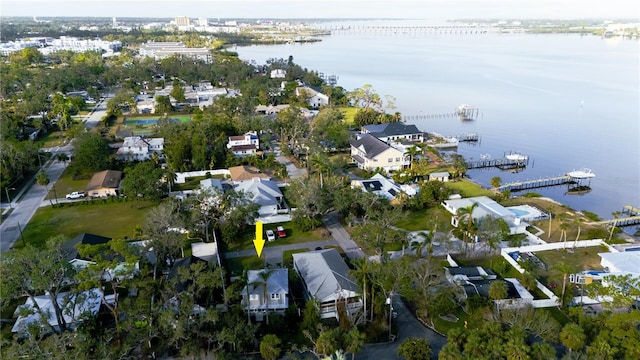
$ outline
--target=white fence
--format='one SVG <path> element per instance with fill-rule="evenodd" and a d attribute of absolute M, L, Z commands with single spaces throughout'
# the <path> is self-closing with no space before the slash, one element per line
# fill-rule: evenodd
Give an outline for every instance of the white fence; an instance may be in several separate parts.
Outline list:
<path fill-rule="evenodd" d="M 194 171 L 188 172 L 176 173 L 176 179 L 175 183 L 185 183 L 187 178 L 206 176 L 208 172 L 212 176 L 219 175 L 230 176 L 230 173 L 228 169 L 220 169 L 216 170 L 212 170 Z"/>

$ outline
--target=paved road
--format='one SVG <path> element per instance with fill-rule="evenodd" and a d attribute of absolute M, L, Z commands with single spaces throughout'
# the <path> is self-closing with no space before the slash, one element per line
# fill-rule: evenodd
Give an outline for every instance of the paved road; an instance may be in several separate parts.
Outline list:
<path fill-rule="evenodd" d="M 68 154 L 72 153 L 73 147 L 72 142 L 61 147 L 45 148 L 39 151 L 50 152 L 54 155 L 43 167 L 43 171 L 48 175 L 50 182 L 46 189 L 35 184 L 35 179 L 32 179 L 28 185 L 16 197 L 10 205 L 13 209 L 9 215 L 0 226 L 0 254 L 12 248 L 14 244 L 22 235 L 22 231 L 40 206 L 46 203 L 45 198 L 48 192 L 55 184 L 67 166 L 68 162 L 55 161 L 55 154 L 63 152 Z M 92 112 L 85 118 L 84 123 L 86 128 L 95 128 L 106 113 L 106 102 L 99 102 Z M 62 196 L 65 194 L 56 194 Z"/>
<path fill-rule="evenodd" d="M 399 331 L 395 340 L 389 343 L 371 344 L 365 345 L 363 350 L 355 356 L 355 360 L 379 359 L 390 360 L 401 360 L 402 358 L 397 355 L 398 346 L 406 339 L 411 337 L 426 338 L 432 349 L 432 359 L 437 359 L 439 352 L 447 341 L 446 337 L 439 334 L 421 324 L 406 306 L 399 296 L 395 295 L 392 298 L 393 311 L 397 313 L 393 327 Z"/>
<path fill-rule="evenodd" d="M 285 251 L 301 249 L 308 249 L 313 250 L 318 247 L 335 246 L 339 244 L 333 239 L 286 245 L 277 245 L 277 240 L 273 243 L 271 243 L 263 249 L 264 256 L 268 265 L 275 266 L 280 266 L 283 262 L 283 252 Z M 252 249 L 250 250 L 246 250 L 224 253 L 222 258 L 229 259 L 241 257 L 257 256 L 256 251 Z"/>

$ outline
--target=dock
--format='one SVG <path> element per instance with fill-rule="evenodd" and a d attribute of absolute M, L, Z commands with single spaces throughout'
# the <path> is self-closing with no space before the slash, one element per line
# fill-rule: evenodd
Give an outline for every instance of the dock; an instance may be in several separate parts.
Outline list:
<path fill-rule="evenodd" d="M 467 134 L 462 134 L 457 136 L 453 136 L 459 141 L 462 142 L 475 142 L 479 141 L 479 135 L 476 133 L 465 133 Z"/>
<path fill-rule="evenodd" d="M 477 169 L 495 167 L 501 169 L 508 169 L 523 168 L 528 165 L 528 158 L 524 160 L 522 159 L 518 159 L 498 158 L 494 159 L 488 158 L 482 158 L 484 159 L 466 161 L 467 169 Z"/>
<path fill-rule="evenodd" d="M 514 182 L 502 185 L 496 189 L 501 192 L 506 191 L 518 191 L 536 188 L 573 184 L 577 183 L 575 179 L 567 175 L 560 176 L 550 177 L 531 180 Z"/>
<path fill-rule="evenodd" d="M 605 225 L 610 226 L 614 226 L 614 224 L 618 227 L 630 226 L 640 224 L 640 215 L 634 215 L 636 216 L 631 216 L 614 219 L 611 219 L 602 221 L 594 222 L 593 224 Z"/>
<path fill-rule="evenodd" d="M 476 107 L 471 105 L 461 104 L 455 111 L 455 112 L 460 119 L 463 120 L 467 121 L 476 119 L 479 113 L 479 109 Z"/>

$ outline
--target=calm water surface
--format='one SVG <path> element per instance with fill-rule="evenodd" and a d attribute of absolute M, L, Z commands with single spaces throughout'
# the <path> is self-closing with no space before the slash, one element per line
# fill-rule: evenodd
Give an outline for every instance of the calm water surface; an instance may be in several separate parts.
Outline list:
<path fill-rule="evenodd" d="M 640 54 L 638 41 L 574 35 L 476 34 L 450 35 L 405 34 L 401 32 L 341 31 L 325 37 L 319 43 L 240 47 L 236 48 L 241 58 L 264 63 L 270 58 L 287 58 L 292 55 L 296 63 L 306 68 L 337 76 L 339 84 L 349 91 L 370 83 L 378 94 L 395 96 L 396 110 L 403 114 L 407 122 L 415 124 L 424 131 L 450 135 L 477 132 L 482 139 L 477 145 L 461 144 L 457 152 L 469 159 L 478 159 L 485 153 L 497 158 L 510 151 L 522 152 L 530 157 L 530 166 L 518 174 L 495 169 L 469 171 L 470 178 L 488 187 L 492 176 L 501 176 L 503 183 L 559 175 L 584 167 L 590 168 L 597 176 L 590 183 L 592 191 L 583 195 L 566 195 L 566 186 L 533 190 L 579 210 L 589 210 L 604 218 L 610 218 L 613 211 L 621 210 L 624 205 L 640 206 Z M 427 114 L 452 113 L 459 104 L 473 104 L 481 110 L 476 121 L 463 122 L 454 117 L 426 118 Z M 378 22 L 379 26 L 408 25 L 402 22 Z"/>

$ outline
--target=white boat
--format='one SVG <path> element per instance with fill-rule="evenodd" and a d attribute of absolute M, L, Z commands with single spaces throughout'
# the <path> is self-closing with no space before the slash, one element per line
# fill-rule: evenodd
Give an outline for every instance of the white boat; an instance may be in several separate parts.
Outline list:
<path fill-rule="evenodd" d="M 518 153 L 510 153 L 505 155 L 505 158 L 512 161 L 526 161 L 528 160 L 528 156 Z"/>
<path fill-rule="evenodd" d="M 595 174 L 591 171 L 592 170 L 587 168 L 583 168 L 579 170 L 575 170 L 568 173 L 566 174 L 572 178 L 580 179 L 591 178 L 595 177 Z"/>
<path fill-rule="evenodd" d="M 458 139 L 454 137 L 446 137 L 442 138 L 444 142 L 437 143 L 432 145 L 431 146 L 435 148 L 451 148 L 456 147 L 460 144 L 459 143 Z"/>

